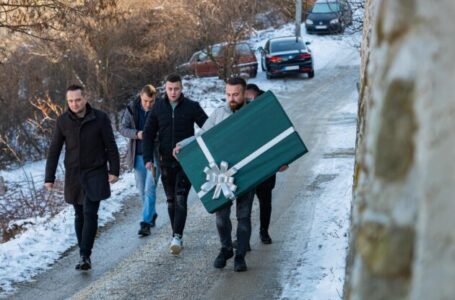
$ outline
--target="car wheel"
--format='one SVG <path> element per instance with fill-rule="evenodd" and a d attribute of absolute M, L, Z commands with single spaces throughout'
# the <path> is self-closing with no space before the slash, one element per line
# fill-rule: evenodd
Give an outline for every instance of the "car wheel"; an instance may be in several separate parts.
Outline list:
<path fill-rule="evenodd" d="M 250 73 L 250 78 L 256 78 L 257 76 L 257 69 L 256 69 Z"/>
<path fill-rule="evenodd" d="M 315 74 L 314 75 L 314 70 L 310 72 L 309 71 L 308 76 L 309 78 L 313 78 Z"/>

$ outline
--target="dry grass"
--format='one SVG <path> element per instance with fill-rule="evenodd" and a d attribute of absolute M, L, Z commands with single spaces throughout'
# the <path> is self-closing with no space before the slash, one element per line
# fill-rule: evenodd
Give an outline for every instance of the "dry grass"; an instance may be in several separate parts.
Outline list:
<path fill-rule="evenodd" d="M 63 195 L 63 184 L 60 182 L 56 182 L 56 187 L 54 191 L 50 193 L 44 190 L 41 183 L 37 183 L 30 177 L 26 177 L 26 184 L 22 183 L 10 183 L 8 186 L 8 191 L 4 196 L 0 198 L 0 224 L 1 242 L 6 242 L 20 233 L 24 231 L 27 226 L 32 223 L 23 220 L 31 220 L 37 217 L 52 217 L 62 210 L 64 206 L 62 199 Z"/>

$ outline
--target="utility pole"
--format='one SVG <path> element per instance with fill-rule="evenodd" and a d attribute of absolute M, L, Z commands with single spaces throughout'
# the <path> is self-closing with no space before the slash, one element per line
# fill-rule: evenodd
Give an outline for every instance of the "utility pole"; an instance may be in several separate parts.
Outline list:
<path fill-rule="evenodd" d="M 296 7 L 295 26 L 295 33 L 296 37 L 300 37 L 301 35 L 301 31 L 302 13 L 302 0 L 296 0 Z"/>

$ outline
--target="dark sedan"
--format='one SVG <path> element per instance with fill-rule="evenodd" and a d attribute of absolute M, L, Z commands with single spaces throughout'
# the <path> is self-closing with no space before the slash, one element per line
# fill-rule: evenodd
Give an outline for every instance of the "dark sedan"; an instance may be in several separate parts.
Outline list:
<path fill-rule="evenodd" d="M 284 37 L 280 38 L 274 38 L 267 41 L 264 48 L 258 48 L 261 52 L 261 60 L 262 70 L 266 72 L 267 80 L 279 75 L 304 73 L 308 74 L 309 78 L 313 78 L 314 76 L 313 59 L 311 51 L 307 46 L 310 42 L 304 42 L 301 38 L 293 37 Z"/>
<path fill-rule="evenodd" d="M 307 33 L 311 34 L 316 33 L 342 33 L 346 27 L 352 24 L 352 11 L 349 3 L 345 0 L 318 0 L 315 4 L 308 16 L 305 23 Z"/>

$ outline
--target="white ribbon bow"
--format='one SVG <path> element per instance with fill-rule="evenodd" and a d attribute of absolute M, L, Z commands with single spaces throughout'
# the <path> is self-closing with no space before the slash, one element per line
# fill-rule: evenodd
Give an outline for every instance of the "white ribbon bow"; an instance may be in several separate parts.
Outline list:
<path fill-rule="evenodd" d="M 207 193 L 215 187 L 215 191 L 212 198 L 213 199 L 218 199 L 222 191 L 225 197 L 229 199 L 235 199 L 234 193 L 238 187 L 234 183 L 234 178 L 233 176 L 236 172 L 235 168 L 230 170 L 229 171 L 227 162 L 222 161 L 219 168 L 214 162 L 209 163 L 209 167 L 205 167 L 204 171 L 206 174 L 206 182 L 201 186 L 201 190 L 205 193 Z"/>

